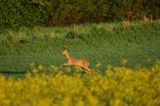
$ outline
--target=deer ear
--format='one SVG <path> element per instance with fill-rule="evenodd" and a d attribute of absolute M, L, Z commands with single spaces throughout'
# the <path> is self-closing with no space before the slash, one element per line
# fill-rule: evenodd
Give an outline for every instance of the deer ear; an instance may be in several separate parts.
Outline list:
<path fill-rule="evenodd" d="M 66 47 L 64 47 L 63 50 L 66 50 Z"/>
<path fill-rule="evenodd" d="M 67 49 L 67 45 L 65 45 L 64 48 L 65 51 Z"/>

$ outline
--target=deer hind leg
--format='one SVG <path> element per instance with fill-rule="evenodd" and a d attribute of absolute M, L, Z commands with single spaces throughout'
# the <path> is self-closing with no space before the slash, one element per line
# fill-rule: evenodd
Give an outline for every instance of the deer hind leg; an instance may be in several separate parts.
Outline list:
<path fill-rule="evenodd" d="M 82 68 L 86 70 L 87 72 L 91 74 L 92 72 L 90 68 L 88 67 L 89 63 L 84 61 L 83 62 Z"/>
<path fill-rule="evenodd" d="M 92 72 L 90 68 L 87 67 L 89 66 L 85 67 L 82 67 L 88 72 L 86 73 L 92 74 Z"/>

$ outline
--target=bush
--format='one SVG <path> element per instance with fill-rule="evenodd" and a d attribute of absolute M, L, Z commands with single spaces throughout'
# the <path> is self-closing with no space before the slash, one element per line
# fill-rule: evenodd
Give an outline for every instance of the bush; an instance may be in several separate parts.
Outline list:
<path fill-rule="evenodd" d="M 36 5 L 35 5 L 31 2 L 23 0 L 4 0 L 0 2 L 0 24 L 2 28 L 18 28 L 20 26 L 26 26 L 28 27 L 43 23 L 45 19 L 45 12 L 42 6 Z"/>
<path fill-rule="evenodd" d="M 44 25 L 48 26 L 59 25 L 73 24 L 74 23 L 76 24 L 88 22 L 98 22 L 109 21 L 122 20 L 127 19 L 128 12 L 131 12 L 133 16 L 133 19 L 137 19 L 142 16 L 151 16 L 159 17 L 160 9 L 160 5 L 159 0 L 77 0 L 26 0 L 2 0 L 0 4 L 0 26 L 3 28 L 16 28 L 22 26 L 27 26 Z"/>

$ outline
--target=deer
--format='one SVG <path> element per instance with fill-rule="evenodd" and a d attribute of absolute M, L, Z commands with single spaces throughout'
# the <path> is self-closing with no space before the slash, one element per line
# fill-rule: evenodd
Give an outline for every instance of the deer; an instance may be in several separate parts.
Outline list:
<path fill-rule="evenodd" d="M 69 52 L 68 52 L 66 48 L 64 48 L 63 52 L 61 53 L 65 55 L 68 61 L 68 62 L 63 64 L 63 66 L 79 66 L 86 70 L 87 73 L 92 74 L 92 71 L 89 67 L 89 62 L 85 59 L 78 59 L 71 56 Z"/>

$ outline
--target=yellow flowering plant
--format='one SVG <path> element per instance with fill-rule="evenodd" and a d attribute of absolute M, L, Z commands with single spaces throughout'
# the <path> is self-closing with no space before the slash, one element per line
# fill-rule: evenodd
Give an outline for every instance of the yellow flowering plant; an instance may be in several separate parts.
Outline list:
<path fill-rule="evenodd" d="M 104 74 L 97 73 L 90 75 L 85 74 L 82 76 L 80 72 L 84 70 L 77 67 L 72 72 L 72 68 L 67 67 L 62 70 L 58 67 L 54 65 L 48 67 L 42 68 L 43 66 L 34 67 L 34 68 L 31 72 L 44 70 L 42 72 L 46 70 L 50 70 L 50 74 L 36 72 L 34 73 L 28 73 L 22 78 L 6 77 L 0 74 L 0 106 L 30 106 L 72 106 L 70 105 L 77 106 L 106 106 L 104 105 L 113 106 L 130 106 L 128 105 L 137 106 L 156 106 L 160 105 L 160 62 L 158 61 L 150 68 L 133 69 L 124 67 L 119 67 L 113 68 L 115 67 L 107 66 L 109 67 Z M 81 70 L 72 74 L 66 74 L 73 72 L 76 70 Z"/>

